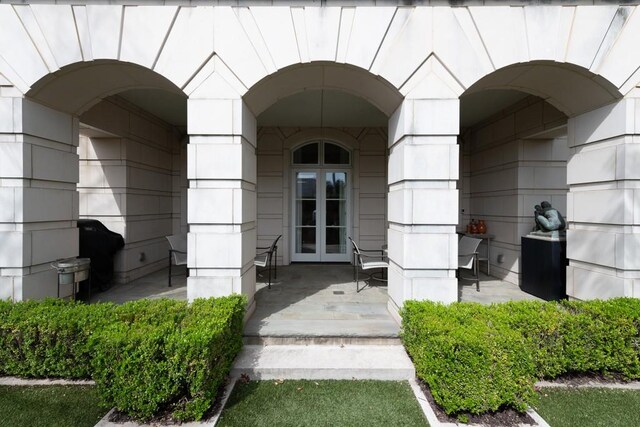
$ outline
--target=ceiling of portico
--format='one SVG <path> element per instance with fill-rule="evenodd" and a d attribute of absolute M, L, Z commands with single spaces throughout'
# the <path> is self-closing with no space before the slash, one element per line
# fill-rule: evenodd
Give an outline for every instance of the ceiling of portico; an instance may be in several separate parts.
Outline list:
<path fill-rule="evenodd" d="M 258 126 L 335 127 L 386 127 L 389 119 L 379 110 L 362 98 L 343 92 L 331 90 L 309 90 L 285 98 L 275 103 L 258 116 Z M 512 90 L 485 90 L 466 95 L 461 98 L 460 111 L 460 125 L 463 129 L 483 121 L 529 96 L 526 92 Z"/>
<path fill-rule="evenodd" d="M 359 98 L 373 106 L 387 117 L 391 116 L 400 104 L 403 98 L 399 91 L 384 79 L 363 69 L 343 64 L 318 62 L 288 67 L 277 72 L 256 83 L 243 97 L 248 107 L 258 117 L 271 106 L 284 99 L 303 92 L 312 91 L 330 91 L 339 92 Z M 300 95 L 303 99 L 306 95 Z"/>
<path fill-rule="evenodd" d="M 353 67 L 319 63 L 313 65 L 290 67 L 260 82 L 245 95 L 245 101 L 258 117 L 258 126 L 316 126 L 339 127 L 386 126 L 388 118 L 402 100 L 402 96 L 385 81 Z M 115 94 L 166 122 L 186 131 L 186 96 L 168 80 L 151 71 L 132 64 L 98 61 L 94 63 L 68 67 L 50 75 L 36 83 L 28 95 L 42 103 L 72 114 L 78 114 L 105 97 Z M 527 63 L 504 68 L 488 75 L 469 88 L 461 97 L 460 120 L 462 128 L 475 124 L 521 100 L 529 94 L 539 96 L 570 116 L 586 111 L 613 101 L 621 95 L 598 76 L 576 67 L 544 63 Z"/>
<path fill-rule="evenodd" d="M 146 111 L 164 121 L 186 132 L 187 120 L 187 104 L 186 100 L 183 96 L 170 92 L 152 89 L 133 89 L 119 93 L 118 96 Z"/>
<path fill-rule="evenodd" d="M 80 114 L 104 98 L 124 91 L 138 89 L 153 89 L 170 93 L 186 101 L 186 95 L 172 83 L 161 75 L 143 67 L 129 63 L 110 61 L 96 61 L 89 63 L 81 63 L 72 65 L 50 74 L 38 81 L 27 94 L 31 98 L 43 104 L 71 114 Z"/>
<path fill-rule="evenodd" d="M 351 94 L 334 90 L 307 90 L 282 99 L 269 107 L 257 117 L 258 126 L 335 127 L 385 127 L 389 124 L 386 115 L 366 100 Z M 186 132 L 187 116 L 186 101 L 180 96 L 169 92 L 147 89 L 133 89 L 117 94 L 122 98 L 166 122 Z M 460 101 L 460 127 L 466 128 L 482 121 L 526 98 L 529 94 L 521 91 L 497 89 L 498 90 L 486 90 L 464 95 Z"/>
<path fill-rule="evenodd" d="M 460 98 L 460 127 L 464 129 L 483 121 L 514 104 L 530 95 L 522 91 L 510 90 L 485 90 L 465 95 Z"/>
<path fill-rule="evenodd" d="M 547 61 L 537 61 L 505 67 L 489 74 L 478 81 L 465 91 L 463 96 L 476 94 L 491 89 L 518 91 L 537 96 L 543 99 L 570 117 L 589 111 L 612 102 L 622 96 L 615 86 L 601 77 L 587 70 L 571 64 L 560 64 Z"/>
<path fill-rule="evenodd" d="M 366 100 L 351 94 L 334 90 L 308 90 L 284 98 L 269 107 L 257 117 L 258 126 L 336 127 L 386 127 L 388 122 L 387 116 Z"/>

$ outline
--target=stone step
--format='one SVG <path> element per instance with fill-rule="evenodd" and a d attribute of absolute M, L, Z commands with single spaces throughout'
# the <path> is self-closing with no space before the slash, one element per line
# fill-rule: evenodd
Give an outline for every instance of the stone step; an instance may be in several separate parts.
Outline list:
<path fill-rule="evenodd" d="M 401 327 L 389 316 L 385 319 L 340 319 L 336 320 L 320 319 L 263 319 L 255 315 L 246 322 L 244 330 L 245 335 L 254 336 L 331 336 L 360 337 L 392 337 L 397 338 Z"/>
<path fill-rule="evenodd" d="M 338 336 L 279 336 L 245 335 L 242 342 L 246 345 L 341 345 L 401 345 L 401 339 L 396 336 L 382 336 L 360 337 Z"/>
<path fill-rule="evenodd" d="M 251 380 L 296 379 L 348 379 L 403 380 L 415 378 L 414 366 L 401 345 L 266 345 L 246 345 L 236 360 L 232 369 L 232 375 L 239 376 L 246 373 Z"/>

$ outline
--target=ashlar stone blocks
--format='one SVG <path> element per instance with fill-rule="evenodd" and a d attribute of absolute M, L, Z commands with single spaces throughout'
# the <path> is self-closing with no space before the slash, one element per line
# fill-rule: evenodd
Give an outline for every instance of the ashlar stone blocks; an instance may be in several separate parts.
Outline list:
<path fill-rule="evenodd" d="M 637 162 L 637 136 L 640 131 L 636 118 L 638 114 L 638 99 L 627 98 L 618 102 L 569 119 L 569 137 L 572 152 L 568 168 L 568 179 L 570 190 L 567 200 L 568 216 L 567 255 L 569 259 L 567 278 L 567 293 L 572 297 L 580 299 L 619 297 L 640 297 L 636 292 L 640 276 L 640 264 L 637 257 L 640 252 L 640 201 L 637 188 L 640 182 L 637 170 L 633 167 Z"/>
<path fill-rule="evenodd" d="M 407 299 L 427 299 L 445 302 L 457 301 L 457 280 L 455 276 L 457 265 L 457 237 L 455 230 L 458 219 L 458 191 L 455 186 L 458 175 L 458 150 L 456 136 L 458 132 L 458 99 L 406 99 L 389 120 L 389 145 L 390 149 L 388 182 L 389 188 L 389 210 L 388 249 L 390 266 L 389 277 L 390 309 L 399 308 Z"/>
<path fill-rule="evenodd" d="M 78 219 L 78 196 L 75 189 L 78 176 L 77 136 L 74 131 L 78 129 L 77 119 L 24 98 L 11 98 L 11 108 L 0 109 L 0 123 L 12 123 L 11 128 L 5 127 L 0 135 L 0 150 L 3 154 L 0 169 L 0 196 L 2 203 L 0 224 L 0 295 L 17 300 L 55 296 L 57 292 L 56 276 L 49 264 L 56 259 L 77 256 L 78 252 L 78 232 L 73 221 Z M 62 296 L 67 296 L 70 290 L 62 288 Z M 7 104 L 4 99 L 0 104 Z"/>
<path fill-rule="evenodd" d="M 247 294 L 251 305 L 255 291 L 255 269 L 253 265 L 256 245 L 256 120 L 241 99 L 196 99 L 189 99 L 189 114 L 188 131 L 190 135 L 187 175 L 189 180 L 188 199 L 188 222 L 190 226 L 188 237 L 188 266 L 190 270 L 188 281 L 188 300 L 202 297 L 226 295 L 234 292 Z"/>

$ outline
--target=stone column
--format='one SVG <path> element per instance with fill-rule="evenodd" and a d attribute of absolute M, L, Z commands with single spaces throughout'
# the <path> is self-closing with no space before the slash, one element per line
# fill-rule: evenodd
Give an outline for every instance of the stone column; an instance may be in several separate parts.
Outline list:
<path fill-rule="evenodd" d="M 579 299 L 606 298 L 623 296 L 640 298 L 640 99 L 628 98 L 570 119 L 568 123 L 568 135 L 570 151 L 567 173 L 567 178 L 570 189 L 567 201 L 568 218 L 567 249 L 569 264 L 567 271 L 567 295 Z"/>
<path fill-rule="evenodd" d="M 57 111 L 21 97 L 0 98 L 0 299 L 27 300 L 57 295 L 57 275 L 49 263 L 60 258 L 74 257 L 78 255 L 78 233 L 75 222 L 78 217 L 78 195 L 76 189 L 78 178 L 78 160 L 77 151 L 79 130 L 77 118 Z M 70 296 L 71 286 L 61 287 L 60 297 Z"/>
<path fill-rule="evenodd" d="M 459 171 L 459 149 L 457 143 L 457 136 L 459 129 L 459 99 L 405 99 L 389 120 L 389 163 L 388 182 L 389 186 L 388 209 L 389 221 L 388 238 L 390 267 L 389 272 L 389 285 L 390 307 L 392 312 L 401 307 L 407 299 L 442 301 L 447 303 L 457 301 L 457 281 L 455 275 L 457 264 L 457 244 L 456 225 L 458 221 L 458 191 L 456 187 Z"/>
<path fill-rule="evenodd" d="M 247 295 L 251 309 L 255 288 L 255 269 L 253 264 L 256 244 L 256 119 L 241 99 L 198 99 L 190 98 L 188 102 L 188 131 L 189 135 L 187 177 L 189 181 L 188 198 L 188 265 L 190 275 L 188 279 L 188 299 L 241 293 Z"/>

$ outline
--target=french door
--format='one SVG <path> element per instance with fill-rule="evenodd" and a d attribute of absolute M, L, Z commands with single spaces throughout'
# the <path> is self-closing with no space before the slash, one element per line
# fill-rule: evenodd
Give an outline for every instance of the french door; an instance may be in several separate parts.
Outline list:
<path fill-rule="evenodd" d="M 306 169 L 293 171 L 293 232 L 292 261 L 327 262 L 347 262 L 351 260 L 347 237 L 350 229 L 350 171 L 346 170 L 323 169 L 319 170 Z"/>

